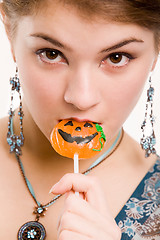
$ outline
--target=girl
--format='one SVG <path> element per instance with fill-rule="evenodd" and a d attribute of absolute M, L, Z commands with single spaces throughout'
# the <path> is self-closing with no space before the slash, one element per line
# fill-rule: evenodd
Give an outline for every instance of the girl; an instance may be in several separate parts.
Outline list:
<path fill-rule="evenodd" d="M 1 119 L 0 124 L 0 168 L 2 172 L 0 176 L 1 226 L 0 239 L 20 239 L 85 240 L 156 239 L 160 239 L 160 219 L 159 215 L 160 193 L 160 162 L 154 148 L 155 140 L 153 110 L 152 112 L 154 90 L 150 73 L 154 71 L 159 51 L 160 33 L 160 1 L 124 0 L 119 1 L 97 0 L 3 0 L 1 4 L 1 14 L 11 46 L 13 59 L 16 64 L 16 74 L 10 81 L 11 85 L 11 105 L 8 118 Z M 53 127 L 63 119 L 73 124 L 74 120 L 79 123 L 86 121 L 100 124 L 106 136 L 106 142 L 102 151 L 94 157 L 80 161 L 80 172 L 85 174 L 73 174 L 73 160 L 59 155 L 54 151 L 49 141 Z M 138 101 L 146 80 L 150 81 L 149 85 L 145 116 L 142 126 L 143 137 L 140 145 L 124 132 L 122 128 L 123 124 Z M 15 93 L 19 95 L 20 105 L 18 110 L 13 110 L 13 101 Z M 152 128 L 151 134 L 146 138 L 145 129 L 148 120 Z M 98 159 L 95 167 L 87 170 Z M 22 101 L 21 94 L 21 86 L 24 94 Z M 74 192 L 80 192 L 79 196 L 75 196 Z"/>

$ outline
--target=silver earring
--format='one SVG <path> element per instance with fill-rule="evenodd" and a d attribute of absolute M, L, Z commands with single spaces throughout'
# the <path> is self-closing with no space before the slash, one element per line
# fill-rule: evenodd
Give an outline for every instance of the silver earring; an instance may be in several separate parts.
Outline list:
<path fill-rule="evenodd" d="M 154 127 L 155 119 L 153 115 L 153 103 L 154 89 L 152 85 L 152 80 L 150 76 L 149 81 L 149 88 L 147 91 L 147 100 L 145 112 L 145 117 L 143 122 L 141 126 L 142 133 L 142 137 L 140 143 L 142 148 L 145 152 L 145 156 L 146 158 L 150 156 L 151 152 L 152 154 L 156 154 L 155 146 L 156 142 L 155 132 L 154 131 Z M 149 124 L 150 124 L 151 130 L 151 134 L 148 136 L 146 136 L 146 128 L 148 125 Z"/>
<path fill-rule="evenodd" d="M 12 78 L 10 78 L 11 92 L 11 103 L 9 111 L 8 131 L 7 136 L 7 141 L 10 147 L 10 152 L 13 153 L 13 152 L 18 155 L 20 155 L 22 154 L 21 147 L 22 147 L 24 143 L 23 126 L 23 118 L 22 101 L 20 85 L 18 74 L 18 69 L 16 66 L 16 73 L 14 77 Z M 13 131 L 13 119 L 15 112 L 13 108 L 13 104 L 14 96 L 17 91 L 18 94 L 20 103 L 18 112 L 20 124 L 20 133 L 19 135 L 15 135 Z"/>

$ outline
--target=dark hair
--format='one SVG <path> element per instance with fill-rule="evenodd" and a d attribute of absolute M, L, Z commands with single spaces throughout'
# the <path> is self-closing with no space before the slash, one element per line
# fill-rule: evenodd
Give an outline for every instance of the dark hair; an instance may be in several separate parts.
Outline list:
<path fill-rule="evenodd" d="M 98 17 L 116 22 L 133 23 L 146 28 L 154 32 L 157 45 L 159 45 L 160 39 L 160 0 L 3 0 L 1 4 L 2 10 L 8 18 L 8 26 L 10 26 L 10 32 L 13 34 L 15 32 L 17 21 L 20 17 L 30 15 L 34 15 L 43 10 L 47 8 L 48 4 L 55 4 L 62 4 L 66 7 L 73 6 L 84 19 L 90 20 L 96 17 Z"/>

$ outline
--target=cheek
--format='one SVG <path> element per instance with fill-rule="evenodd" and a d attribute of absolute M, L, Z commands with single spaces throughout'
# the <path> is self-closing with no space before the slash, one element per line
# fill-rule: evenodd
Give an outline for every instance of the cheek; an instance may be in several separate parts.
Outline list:
<path fill-rule="evenodd" d="M 108 121 L 109 128 L 112 129 L 118 127 L 116 126 L 121 127 L 135 106 L 139 99 L 144 87 L 147 78 L 149 73 L 149 67 L 143 69 L 141 64 L 141 69 L 139 68 L 133 69 L 131 72 L 131 70 L 124 74 L 120 74 L 115 78 L 114 79 L 111 84 L 108 85 L 108 88 L 104 87 L 104 89 L 107 89 L 107 92 L 105 92 L 106 100 L 105 98 L 106 108 L 109 113 L 109 117 L 107 117 Z"/>
<path fill-rule="evenodd" d="M 63 91 L 63 85 L 62 76 L 59 76 L 59 74 L 53 73 L 53 75 L 51 71 L 44 71 L 41 69 L 36 67 L 31 64 L 23 64 L 21 60 L 19 67 L 19 74 L 24 95 L 24 100 L 26 105 L 34 120 L 43 133 L 48 137 L 51 129 L 56 122 L 54 124 L 53 120 L 57 118 L 58 113 L 60 110 L 60 105 L 62 101 Z"/>

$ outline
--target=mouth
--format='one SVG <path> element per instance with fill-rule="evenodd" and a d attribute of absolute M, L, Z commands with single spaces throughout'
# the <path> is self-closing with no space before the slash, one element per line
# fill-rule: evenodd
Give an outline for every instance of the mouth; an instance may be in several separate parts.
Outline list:
<path fill-rule="evenodd" d="M 80 136 L 73 136 L 72 138 L 71 134 L 69 134 L 60 129 L 58 129 L 58 131 L 61 136 L 66 142 L 73 143 L 74 141 L 78 144 L 84 144 L 88 143 L 92 141 L 92 139 L 94 139 L 98 134 L 97 132 L 91 135 L 84 138 Z"/>
<path fill-rule="evenodd" d="M 69 118 L 67 118 L 61 119 L 58 121 L 61 122 L 63 120 L 73 120 L 77 122 L 91 122 L 95 124 L 98 123 L 100 125 L 102 125 L 102 123 L 88 119 L 84 119 L 73 117 Z"/>

